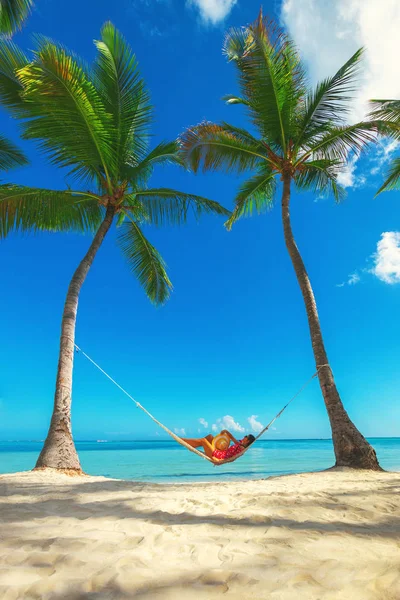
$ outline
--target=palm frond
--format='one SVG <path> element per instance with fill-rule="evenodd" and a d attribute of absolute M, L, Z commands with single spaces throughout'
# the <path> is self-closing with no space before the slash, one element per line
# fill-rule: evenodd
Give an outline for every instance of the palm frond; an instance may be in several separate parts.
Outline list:
<path fill-rule="evenodd" d="M 224 48 L 229 60 L 234 61 L 237 67 L 242 98 L 233 97 L 227 100 L 231 103 L 241 102 L 246 105 L 252 121 L 261 133 L 262 138 L 271 145 L 279 146 L 285 156 L 288 141 L 291 136 L 294 116 L 298 101 L 305 94 L 304 71 L 296 47 L 284 32 L 261 15 L 255 23 L 247 28 L 230 30 L 226 37 Z"/>
<path fill-rule="evenodd" d="M 112 170 L 113 156 L 110 137 L 111 119 L 106 110 L 98 93 L 89 78 L 83 65 L 62 47 L 43 38 L 39 38 L 39 47 L 35 55 L 35 60 L 17 72 L 24 89 L 24 98 L 29 111 L 29 120 L 24 122 L 24 138 L 37 140 L 39 146 L 49 157 L 52 163 L 58 166 L 66 167 L 71 175 L 81 178 L 98 181 L 103 178 L 110 184 L 109 170 Z"/>
<path fill-rule="evenodd" d="M 103 218 L 102 209 L 95 197 L 83 192 L 67 191 L 56 191 L 8 184 L 0 185 L 0 238 L 5 238 L 10 232 L 70 231 L 83 232 L 96 230 Z"/>
<path fill-rule="evenodd" d="M 16 116 L 21 116 L 21 110 L 23 115 L 24 104 L 21 97 L 22 85 L 17 75 L 18 71 L 28 64 L 28 58 L 20 48 L 11 41 L 1 40 L 0 47 L 0 102 Z"/>
<path fill-rule="evenodd" d="M 302 165 L 302 169 L 296 173 L 294 178 L 296 186 L 300 191 L 312 191 L 321 195 L 332 193 L 337 203 L 340 202 L 346 195 L 345 189 L 337 183 L 337 177 L 345 165 L 341 160 L 319 159 L 320 160 L 309 161 Z"/>
<path fill-rule="evenodd" d="M 144 187 L 153 172 L 154 166 L 161 165 L 175 164 L 180 166 L 184 166 L 183 159 L 179 151 L 179 144 L 176 140 L 169 142 L 162 142 L 159 144 L 142 159 L 140 163 L 134 166 L 124 165 L 121 169 L 121 177 L 127 181 L 131 185 L 134 190 Z"/>
<path fill-rule="evenodd" d="M 388 171 L 388 175 L 385 181 L 376 194 L 377 197 L 381 192 L 386 191 L 396 190 L 400 189 L 400 157 L 393 159 L 389 167 Z"/>
<path fill-rule="evenodd" d="M 154 246 L 147 240 L 139 226 L 135 221 L 131 220 L 122 226 L 118 239 L 119 245 L 123 254 L 127 260 L 131 270 L 134 273 L 145 292 L 153 304 L 158 305 L 164 304 L 168 300 L 172 286 L 167 274 L 165 263 L 161 256 Z"/>
<path fill-rule="evenodd" d="M 352 93 L 356 90 L 355 79 L 359 71 L 360 63 L 363 53 L 362 47 L 338 70 L 336 74 L 319 82 L 315 89 L 308 92 L 305 99 L 304 105 L 300 105 L 301 111 L 299 115 L 299 131 L 296 137 L 295 146 L 300 148 L 304 141 L 319 133 L 321 129 L 333 123 L 337 125 L 344 124 L 347 115 L 349 111 L 349 103 L 352 99 Z"/>
<path fill-rule="evenodd" d="M 228 172 L 236 171 L 241 172 L 255 168 L 269 160 L 259 143 L 255 144 L 244 140 L 230 130 L 225 130 L 223 125 L 218 125 L 210 123 L 203 123 L 185 131 L 180 139 L 183 159 L 196 173 L 202 165 L 204 171 L 222 169 Z"/>
<path fill-rule="evenodd" d="M 271 208 L 273 204 L 276 187 L 276 174 L 270 170 L 266 169 L 260 169 L 260 171 L 253 177 L 246 181 L 240 186 L 239 191 L 235 199 L 235 207 L 231 216 L 225 224 L 226 228 L 230 230 L 235 222 L 242 217 L 251 216 L 255 210 L 259 214 Z"/>
<path fill-rule="evenodd" d="M 349 152 L 359 153 L 370 143 L 375 141 L 378 128 L 376 122 L 360 122 L 352 125 L 332 127 L 326 128 L 327 132 L 312 141 L 309 145 L 305 144 L 303 148 L 303 154 L 299 154 L 296 164 L 304 163 L 310 156 L 313 160 L 320 159 L 339 160 L 337 161 L 346 162 Z"/>
<path fill-rule="evenodd" d="M 370 100 L 370 104 L 371 110 L 369 116 L 372 120 L 376 120 L 391 121 L 389 122 L 400 124 L 400 100 L 379 100 Z"/>
<path fill-rule="evenodd" d="M 95 85 L 100 94 L 107 111 L 112 115 L 113 125 L 113 144 L 116 155 L 117 172 L 123 164 L 134 164 L 142 159 L 147 147 L 147 134 L 151 119 L 151 107 L 149 101 L 150 97 L 143 80 L 140 75 L 136 58 L 125 39 L 112 23 L 108 22 L 101 28 L 101 41 L 94 41 L 98 51 L 94 67 Z"/>
<path fill-rule="evenodd" d="M 166 224 L 173 225 L 180 225 L 186 222 L 188 214 L 192 213 L 196 219 L 205 214 L 213 214 L 225 216 L 229 216 L 230 212 L 216 202 L 203 197 L 166 188 L 159 188 L 157 189 L 149 189 L 137 192 L 131 196 L 125 198 L 124 208 L 129 211 L 130 205 L 136 211 L 139 202 L 141 209 L 141 218 L 146 222 L 158 226 Z"/>
<path fill-rule="evenodd" d="M 29 14 L 33 5 L 33 0 L 1 0 L 0 5 L 0 34 L 5 35 L 12 35 L 16 30 L 20 29 L 24 21 Z"/>
<path fill-rule="evenodd" d="M 28 160 L 22 151 L 12 142 L 4 137 L 0 135 L 0 170 L 7 171 L 20 166 L 24 166 L 28 164 Z"/>

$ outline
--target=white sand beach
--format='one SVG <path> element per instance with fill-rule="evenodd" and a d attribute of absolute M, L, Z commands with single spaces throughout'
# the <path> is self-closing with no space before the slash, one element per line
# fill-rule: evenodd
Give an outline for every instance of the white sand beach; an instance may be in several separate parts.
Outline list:
<path fill-rule="evenodd" d="M 400 597 L 400 474 L 341 471 L 286 476 L 257 481 L 185 485 L 156 485 L 94 477 L 70 477 L 47 471 L 0 475 L 0 596 L 1 600 L 109 599 L 209 599 L 221 597 L 234 599 L 359 600 L 394 600 Z"/>

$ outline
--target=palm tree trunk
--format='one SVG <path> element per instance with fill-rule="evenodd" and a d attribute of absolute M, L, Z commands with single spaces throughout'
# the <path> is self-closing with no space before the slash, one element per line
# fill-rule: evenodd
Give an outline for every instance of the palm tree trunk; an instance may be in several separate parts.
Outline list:
<path fill-rule="evenodd" d="M 48 434 L 36 464 L 35 469 L 48 467 L 63 470 L 81 472 L 80 461 L 72 438 L 71 423 L 72 380 L 76 321 L 78 303 L 80 291 L 95 257 L 113 221 L 115 210 L 114 206 L 108 206 L 104 220 L 98 230 L 88 251 L 76 270 L 70 282 L 65 302 L 62 320 L 58 367 L 55 392 L 54 407 Z"/>
<path fill-rule="evenodd" d="M 328 365 L 328 359 L 324 344 L 314 295 L 309 278 L 299 251 L 293 236 L 290 220 L 290 189 L 291 179 L 289 175 L 283 175 L 282 216 L 286 246 L 290 256 L 303 297 L 307 314 L 311 339 L 316 365 L 319 370 L 318 375 L 321 389 L 330 421 L 334 448 L 336 459 L 336 466 L 343 466 L 367 469 L 381 470 L 375 451 L 358 430 L 350 419 L 343 405 L 330 368 L 322 365 Z"/>

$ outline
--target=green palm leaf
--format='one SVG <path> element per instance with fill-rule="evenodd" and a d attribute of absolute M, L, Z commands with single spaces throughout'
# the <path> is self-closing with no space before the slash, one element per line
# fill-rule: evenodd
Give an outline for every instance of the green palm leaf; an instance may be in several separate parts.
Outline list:
<path fill-rule="evenodd" d="M 312 144 L 305 144 L 303 147 L 304 154 L 300 154 L 296 164 L 303 163 L 310 156 L 316 159 L 322 158 L 323 159 L 338 160 L 345 164 L 349 152 L 361 152 L 370 143 L 376 140 L 377 126 L 376 122 L 360 122 L 353 125 L 332 127 L 326 127 L 326 133 L 320 136 L 318 140 L 313 140 Z"/>
<path fill-rule="evenodd" d="M 250 179 L 246 181 L 240 186 L 239 191 L 235 199 L 235 207 L 230 218 L 225 224 L 229 231 L 235 222 L 243 216 L 251 216 L 255 210 L 258 214 L 271 208 L 273 204 L 276 187 L 276 174 L 270 170 L 266 169 L 260 169 L 260 172 Z"/>
<path fill-rule="evenodd" d="M 239 82 L 243 99 L 232 97 L 227 100 L 231 103 L 241 102 L 247 106 L 251 119 L 260 132 L 263 139 L 272 146 L 280 148 L 285 156 L 288 142 L 291 135 L 293 115 L 299 99 L 304 92 L 304 71 L 297 50 L 286 34 L 272 23 L 263 18 L 261 13 L 255 24 L 245 29 L 233 29 L 227 35 L 224 48 L 228 58 L 236 63 L 238 70 Z"/>
<path fill-rule="evenodd" d="M 22 24 L 28 15 L 33 5 L 33 0 L 1 0 L 0 5 L 0 34 L 7 35 L 11 35 L 22 26 Z"/>
<path fill-rule="evenodd" d="M 179 145 L 176 140 L 171 142 L 162 142 L 144 157 L 137 166 L 125 165 L 121 168 L 121 177 L 127 181 L 133 189 L 137 189 L 143 187 L 147 182 L 153 172 L 155 165 L 162 165 L 175 164 L 181 166 L 185 166 L 179 150 Z"/>
<path fill-rule="evenodd" d="M 335 75 L 318 83 L 315 89 L 308 92 L 305 99 L 304 105 L 300 105 L 301 111 L 299 117 L 299 131 L 296 137 L 296 147 L 300 147 L 303 143 L 312 137 L 319 134 L 322 129 L 333 123 L 337 124 L 344 123 L 346 117 L 349 111 L 349 101 L 352 100 L 352 92 L 356 90 L 355 78 L 358 73 L 363 52 L 363 49 L 359 49 L 337 72 Z"/>
<path fill-rule="evenodd" d="M 116 155 L 115 166 L 117 170 L 124 164 L 135 164 L 142 158 L 147 146 L 147 133 L 151 119 L 151 107 L 149 103 L 149 94 L 139 72 L 136 58 L 123 36 L 116 29 L 109 21 L 101 28 L 101 41 L 94 41 L 98 51 L 94 69 L 95 83 L 106 109 L 112 116 L 113 125 L 112 129 L 114 151 Z"/>
<path fill-rule="evenodd" d="M 0 238 L 5 238 L 9 233 L 17 231 L 27 232 L 52 231 L 70 231 L 83 232 L 96 230 L 102 219 L 102 210 L 98 203 L 98 199 L 86 193 L 71 191 L 56 191 L 37 188 L 31 188 L 9 184 L 0 185 Z"/>
<path fill-rule="evenodd" d="M 29 161 L 25 156 L 23 152 L 12 142 L 8 140 L 4 137 L 0 135 L 0 170 L 5 171 L 21 166 L 27 165 Z"/>
<path fill-rule="evenodd" d="M 37 140 L 39 146 L 49 157 L 53 164 L 68 168 L 70 174 L 90 180 L 98 181 L 103 177 L 111 187 L 109 173 L 114 165 L 111 144 L 111 120 L 103 105 L 101 98 L 89 78 L 82 64 L 62 47 L 40 37 L 39 48 L 35 54 L 35 60 L 19 71 L 18 75 L 24 90 L 24 96 L 30 119 L 24 123 L 24 138 Z"/>
<path fill-rule="evenodd" d="M 370 115 L 372 119 L 377 121 L 378 132 L 385 136 L 389 136 L 396 140 L 400 140 L 400 100 L 371 100 L 370 104 L 372 108 Z M 388 175 L 385 181 L 376 194 L 377 195 L 384 191 L 400 189 L 400 158 L 395 158 L 391 163 L 388 171 Z"/>
<path fill-rule="evenodd" d="M 388 175 L 383 185 L 381 186 L 376 194 L 376 196 L 382 192 L 385 191 L 397 190 L 400 189 L 400 157 L 393 159 L 391 163 L 388 171 Z"/>
<path fill-rule="evenodd" d="M 21 83 L 17 76 L 18 71 L 28 64 L 28 58 L 18 46 L 11 41 L 2 40 L 0 46 L 0 101 L 7 109 L 11 109 L 17 116 L 24 114 L 25 105 L 22 101 L 21 94 L 23 88 Z"/>
<path fill-rule="evenodd" d="M 319 160 L 309 161 L 304 164 L 301 170 L 297 172 L 294 178 L 297 188 L 302 191 L 312 191 L 319 194 L 327 194 L 332 193 L 336 201 L 340 202 L 346 195 L 345 189 L 337 183 L 337 178 L 344 165 L 340 160 L 321 159 Z"/>
<path fill-rule="evenodd" d="M 371 109 L 370 116 L 372 120 L 379 120 L 388 121 L 394 124 L 400 125 L 400 100 L 371 100 L 370 103 Z"/>
<path fill-rule="evenodd" d="M 182 157 L 196 173 L 202 164 L 204 171 L 222 169 L 228 172 L 236 171 L 241 172 L 251 169 L 256 168 L 268 160 L 264 150 L 259 143 L 255 144 L 244 140 L 230 129 L 225 130 L 224 126 L 210 123 L 203 123 L 187 130 L 180 138 Z"/>
<path fill-rule="evenodd" d="M 120 247 L 132 271 L 138 279 L 146 294 L 154 305 L 159 305 L 163 304 L 168 300 L 172 286 L 170 281 L 166 272 L 165 263 L 161 256 L 152 244 L 147 240 L 139 226 L 135 221 L 131 220 L 123 225 L 118 239 Z"/>
<path fill-rule="evenodd" d="M 197 220 L 202 214 L 215 214 L 225 216 L 229 216 L 230 212 L 224 208 L 218 203 L 200 196 L 182 192 L 167 188 L 141 190 L 125 199 L 126 203 L 124 206 L 128 211 L 130 204 L 135 208 L 140 202 L 142 217 L 144 221 L 154 225 L 159 226 L 166 224 L 180 225 L 186 222 L 188 213 L 191 212 Z"/>

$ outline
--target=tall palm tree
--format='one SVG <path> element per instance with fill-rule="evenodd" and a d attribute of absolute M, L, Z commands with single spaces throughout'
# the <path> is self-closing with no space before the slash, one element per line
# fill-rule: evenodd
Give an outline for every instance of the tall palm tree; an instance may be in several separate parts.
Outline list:
<path fill-rule="evenodd" d="M 400 100 L 372 100 L 370 103 L 372 107 L 370 115 L 371 118 L 379 121 L 379 129 L 381 133 L 388 135 L 398 142 L 400 141 Z M 378 194 L 384 191 L 400 189 L 400 157 L 395 157 L 389 166 L 387 177 L 377 193 Z"/>
<path fill-rule="evenodd" d="M 177 142 L 165 142 L 148 151 L 148 131 L 152 116 L 148 93 L 138 70 L 136 59 L 123 37 L 110 22 L 101 29 L 101 39 L 95 42 L 98 51 L 93 67 L 86 66 L 62 47 L 45 39 L 40 39 L 38 48 L 31 63 L 12 44 L 0 57 L 0 86 L 3 81 L 0 97 L 7 106 L 23 119 L 23 138 L 36 141 L 54 164 L 67 169 L 76 187 L 61 192 L 7 185 L 0 186 L 0 204 L 5 231 L 35 227 L 51 229 L 66 228 L 70 229 L 97 228 L 93 241 L 72 277 L 66 296 L 62 320 L 59 357 L 53 413 L 48 435 L 36 466 L 80 471 L 81 467 L 71 434 L 71 398 L 76 318 L 80 291 L 99 248 L 114 223 L 120 227 L 119 242 L 121 250 L 150 300 L 157 305 L 165 303 L 172 287 L 162 257 L 144 235 L 142 225 L 181 224 L 190 210 L 197 216 L 203 213 L 230 214 L 217 203 L 201 197 L 167 188 L 148 188 L 148 181 L 156 165 L 179 163 Z M 23 103 L 19 100 L 22 91 Z"/>
<path fill-rule="evenodd" d="M 33 0 L 0 0 L 0 34 L 8 36 L 12 35 L 15 31 L 19 29 L 29 13 L 33 5 Z"/>
<path fill-rule="evenodd" d="M 296 49 L 285 33 L 264 18 L 261 12 L 258 20 L 247 28 L 229 30 L 225 40 L 224 50 L 229 60 L 236 66 L 241 96 L 230 95 L 226 97 L 227 104 L 240 104 L 244 107 L 255 129 L 255 134 L 224 122 L 220 124 L 204 123 L 189 129 L 182 136 L 184 157 L 196 172 L 202 164 L 205 170 L 224 169 L 228 172 L 254 170 L 254 175 L 242 184 L 235 200 L 235 209 L 226 224 L 229 230 L 240 217 L 267 210 L 272 206 L 277 191 L 277 179 L 282 181 L 281 207 L 284 237 L 305 304 L 313 350 L 321 388 L 331 425 L 337 466 L 380 469 L 375 452 L 351 421 L 343 405 L 334 381 L 323 339 L 314 295 L 308 274 L 293 236 L 290 217 L 290 203 L 292 186 L 302 190 L 312 190 L 318 193 L 331 192 L 338 201 L 343 192 L 337 182 L 337 177 L 345 163 L 349 152 L 358 152 L 374 138 L 375 124 L 363 122 L 348 126 L 344 121 L 354 78 L 361 55 L 359 50 L 334 76 L 321 81 L 313 90 L 307 86 L 303 67 Z"/>

